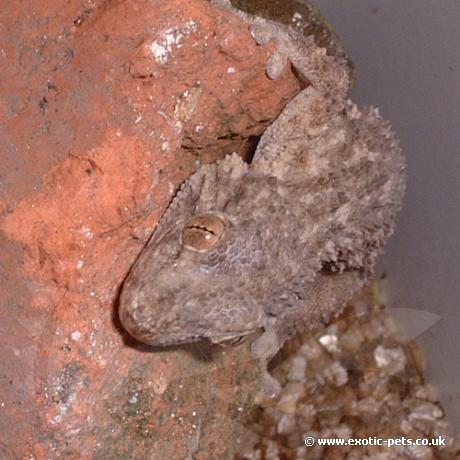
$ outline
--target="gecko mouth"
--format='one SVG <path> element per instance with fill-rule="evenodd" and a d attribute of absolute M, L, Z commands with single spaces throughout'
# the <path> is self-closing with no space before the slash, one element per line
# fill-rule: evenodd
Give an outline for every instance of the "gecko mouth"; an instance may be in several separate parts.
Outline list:
<path fill-rule="evenodd" d="M 242 335 L 240 336 L 229 338 L 225 338 L 218 341 L 214 340 L 212 342 L 220 346 L 225 348 L 227 347 L 240 345 L 242 343 L 246 340 L 246 335 Z"/>

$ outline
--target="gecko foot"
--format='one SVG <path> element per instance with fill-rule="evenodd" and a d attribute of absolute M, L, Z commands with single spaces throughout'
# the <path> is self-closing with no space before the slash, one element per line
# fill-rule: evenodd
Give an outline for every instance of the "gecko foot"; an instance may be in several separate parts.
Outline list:
<path fill-rule="evenodd" d="M 286 66 L 288 62 L 288 54 L 286 50 L 287 37 L 280 30 L 280 26 L 270 21 L 254 16 L 249 15 L 232 6 L 230 0 L 211 0 L 211 3 L 233 12 L 247 21 L 250 25 L 250 32 L 254 40 L 260 45 L 265 45 L 273 39 L 276 43 L 276 50 L 267 61 L 266 70 L 267 75 L 270 79 L 274 80 L 278 79 Z"/>
<path fill-rule="evenodd" d="M 287 55 L 280 50 L 280 45 L 278 39 L 279 35 L 277 25 L 267 22 L 260 22 L 258 21 L 251 24 L 250 29 L 251 34 L 255 41 L 260 45 L 264 45 L 268 43 L 272 40 L 275 40 L 277 44 L 277 50 L 270 57 L 267 62 L 266 69 L 267 76 L 271 79 L 274 80 L 278 79 L 288 62 Z"/>

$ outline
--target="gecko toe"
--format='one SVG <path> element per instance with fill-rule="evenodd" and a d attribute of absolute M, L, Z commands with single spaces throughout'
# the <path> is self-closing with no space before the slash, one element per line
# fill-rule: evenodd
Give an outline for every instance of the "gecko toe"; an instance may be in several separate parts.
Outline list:
<path fill-rule="evenodd" d="M 269 397 L 274 399 L 278 397 L 281 392 L 282 388 L 280 382 L 273 377 L 267 370 L 262 370 L 261 377 L 261 385 L 264 392 Z"/>
<path fill-rule="evenodd" d="M 266 71 L 267 75 L 270 79 L 275 80 L 279 78 L 284 69 L 287 64 L 288 60 L 286 56 L 279 52 L 276 52 L 272 54 L 267 62 Z"/>
<path fill-rule="evenodd" d="M 276 26 L 273 24 L 265 22 L 255 22 L 250 25 L 250 31 L 252 36 L 256 42 L 260 45 L 265 45 L 269 42 L 276 37 Z"/>

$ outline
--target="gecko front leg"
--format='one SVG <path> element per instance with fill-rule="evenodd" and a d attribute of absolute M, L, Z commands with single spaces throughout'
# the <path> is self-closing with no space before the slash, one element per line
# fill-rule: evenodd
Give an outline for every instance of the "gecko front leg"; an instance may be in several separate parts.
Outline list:
<path fill-rule="evenodd" d="M 278 79 L 286 65 L 290 62 L 300 77 L 307 84 L 311 85 L 323 94 L 341 99 L 346 98 L 351 88 L 352 83 L 347 62 L 343 56 L 329 56 L 325 48 L 318 46 L 313 35 L 306 36 L 292 27 L 260 17 L 247 14 L 233 7 L 230 0 L 211 0 L 211 3 L 230 11 L 239 16 L 249 24 L 251 35 L 258 44 L 263 46 L 274 40 L 276 44 L 276 50 L 268 60 L 266 68 L 267 76 L 272 79 Z"/>
<path fill-rule="evenodd" d="M 267 63 L 266 71 L 269 78 L 278 79 L 288 62 L 292 64 L 301 79 L 307 84 L 312 86 L 319 92 L 329 98 L 345 99 L 351 88 L 351 82 L 347 65 L 345 59 L 327 55 L 327 50 L 316 45 L 314 36 L 305 36 L 289 27 L 260 18 L 254 18 L 250 25 L 251 35 L 259 45 L 265 45 L 273 40 L 276 44 L 276 50 L 270 57 Z"/>
<path fill-rule="evenodd" d="M 251 354 L 253 358 L 259 361 L 259 366 L 261 373 L 261 384 L 265 394 L 273 398 L 278 396 L 281 390 L 281 385 L 268 371 L 267 366 L 271 359 L 277 354 L 281 347 L 279 338 L 275 328 L 276 319 L 274 318 L 267 317 L 264 322 L 263 331 L 262 335 L 255 341 L 253 343 L 251 347 Z"/>

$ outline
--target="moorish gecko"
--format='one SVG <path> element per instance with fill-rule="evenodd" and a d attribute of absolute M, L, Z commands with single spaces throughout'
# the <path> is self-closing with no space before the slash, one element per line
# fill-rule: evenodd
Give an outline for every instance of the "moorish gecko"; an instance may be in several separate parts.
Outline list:
<path fill-rule="evenodd" d="M 288 61 L 307 86 L 286 107 L 274 123 L 266 129 L 257 147 L 253 161 L 249 165 L 234 154 L 215 164 L 203 166 L 184 183 L 161 219 L 153 235 L 126 279 L 120 300 L 120 318 L 125 329 L 140 342 L 158 346 L 176 345 L 206 339 L 214 343 L 229 343 L 262 328 L 263 333 L 251 346 L 252 355 L 261 362 L 263 388 L 271 395 L 279 392 L 279 384 L 266 370 L 268 362 L 288 338 L 301 329 L 318 327 L 341 309 L 347 300 L 372 276 L 376 258 L 393 229 L 396 215 L 400 208 L 405 186 L 404 162 L 399 145 L 389 125 L 374 108 L 359 108 L 347 98 L 351 84 L 345 58 L 327 55 L 325 49 L 318 47 L 312 37 L 306 37 L 289 27 L 238 12 L 249 24 L 253 38 L 261 45 L 275 39 L 277 50 L 266 65 L 269 78 L 277 78 Z"/>

